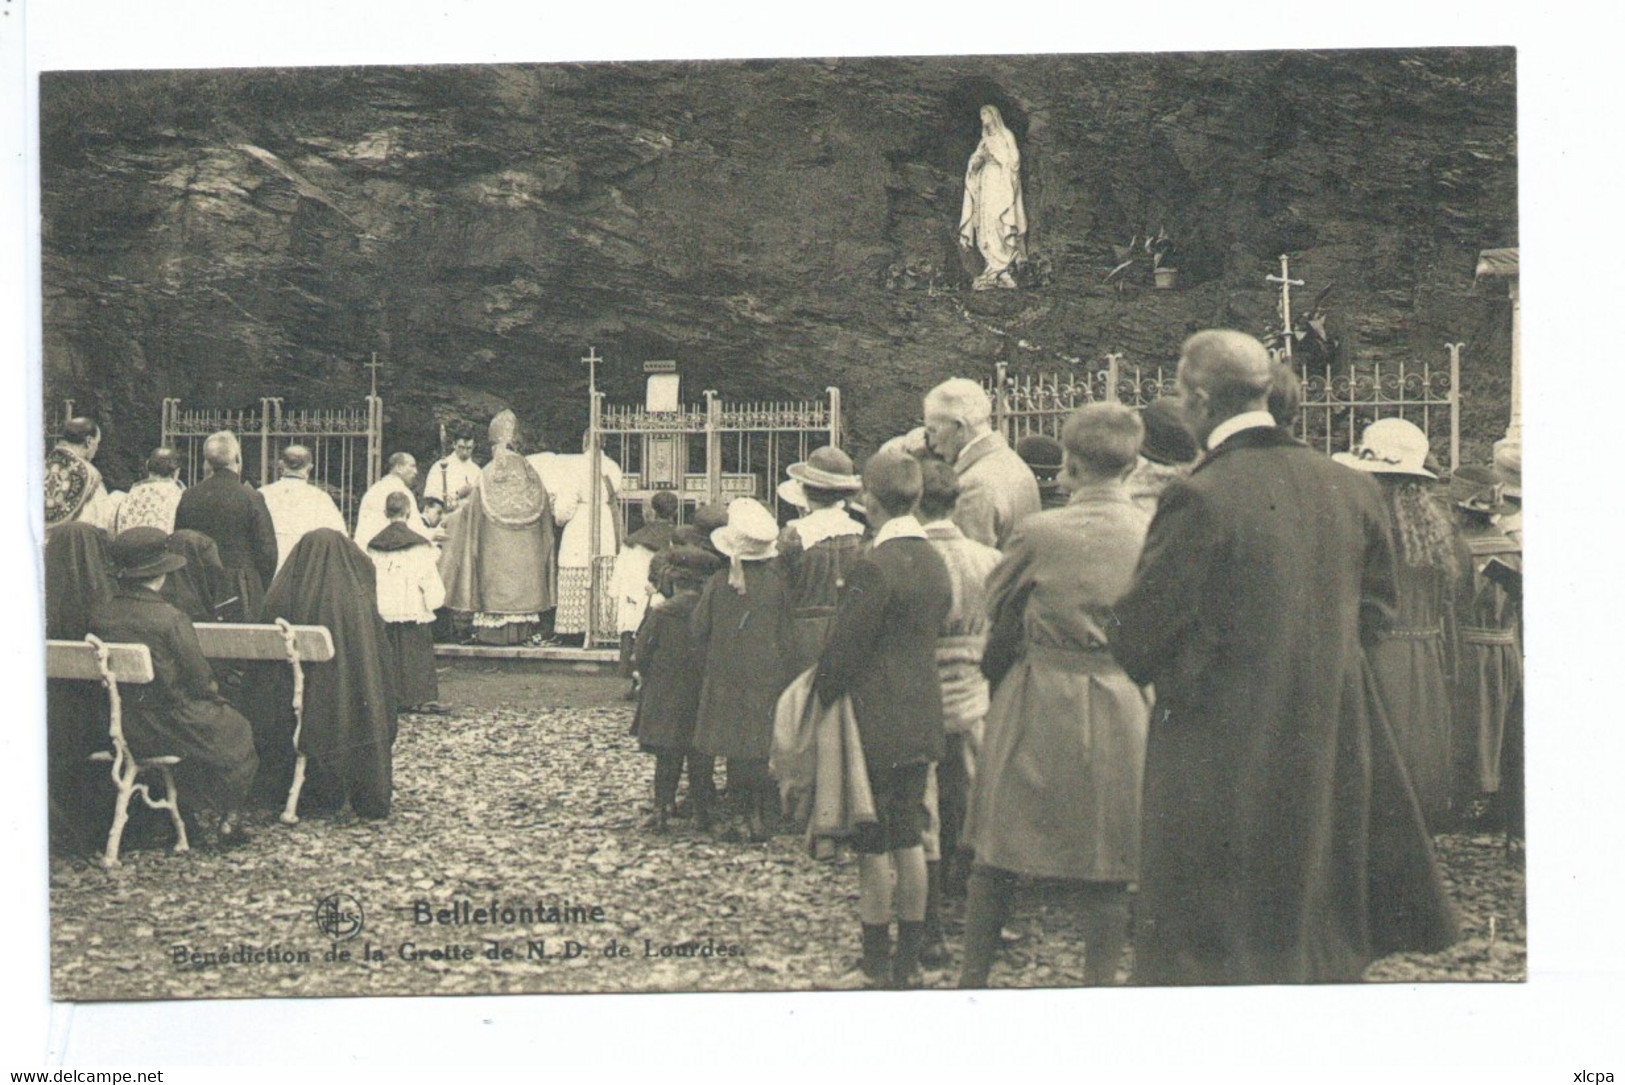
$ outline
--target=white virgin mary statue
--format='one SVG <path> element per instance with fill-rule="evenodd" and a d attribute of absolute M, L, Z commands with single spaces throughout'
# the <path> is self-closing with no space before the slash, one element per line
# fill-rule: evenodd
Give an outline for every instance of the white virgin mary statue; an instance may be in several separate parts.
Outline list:
<path fill-rule="evenodd" d="M 982 137 L 968 162 L 959 233 L 960 246 L 965 250 L 978 249 L 986 265 L 973 284 L 976 290 L 1017 287 L 1009 268 L 1025 259 L 1025 238 L 1027 230 L 1020 174 L 1020 156 L 1014 136 L 1006 126 L 996 106 L 986 105 L 981 108 Z"/>

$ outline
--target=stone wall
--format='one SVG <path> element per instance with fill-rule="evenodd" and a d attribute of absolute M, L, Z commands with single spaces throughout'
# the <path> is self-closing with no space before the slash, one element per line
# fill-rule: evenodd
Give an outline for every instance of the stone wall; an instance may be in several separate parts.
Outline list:
<path fill-rule="evenodd" d="M 1467 458 L 1482 460 L 1505 424 L 1509 316 L 1500 290 L 1472 285 L 1477 250 L 1517 244 L 1514 56 L 1508 49 L 470 67 L 47 74 L 42 86 L 46 418 L 68 397 L 103 420 L 109 481 L 126 486 L 158 434 L 159 400 L 174 395 L 190 405 L 246 406 L 274 394 L 296 407 L 360 402 L 370 352 L 380 353 L 388 446 L 432 454 L 441 420 L 483 422 L 505 404 L 554 447 L 573 444 L 585 422 L 586 347 L 608 358 L 599 379 L 614 400 L 640 399 L 644 359 L 677 358 L 688 396 L 716 387 L 732 398 L 799 399 L 842 386 L 852 444 L 860 453 L 917 418 L 920 392 L 946 375 L 987 375 L 1001 358 L 1019 369 L 1059 369 L 1108 352 L 1171 360 L 1188 331 L 1216 324 L 1264 332 L 1276 302 L 1263 280 L 1286 251 L 1309 296 L 1330 283 L 1330 329 L 1356 359 L 1443 359 L 1446 339 L 1465 341 Z M 1032 261 L 1021 291 L 973 294 L 954 242 L 965 161 L 977 140 L 977 107 L 997 103 L 1022 146 Z M 1106 284 L 1116 245 L 1161 228 L 1177 241 L 1182 289 L 1154 291 L 1147 260 Z"/>

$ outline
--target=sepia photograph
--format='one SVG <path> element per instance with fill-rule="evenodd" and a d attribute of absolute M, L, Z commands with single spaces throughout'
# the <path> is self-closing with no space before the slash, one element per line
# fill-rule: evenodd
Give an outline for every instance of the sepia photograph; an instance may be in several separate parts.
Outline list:
<path fill-rule="evenodd" d="M 491 996 L 637 995 L 692 1015 L 698 995 L 794 996 L 831 1020 L 881 1007 L 1127 1007 L 1149 989 L 1246 1000 L 1298 986 L 1519 999 L 1536 985 L 1553 836 L 1525 832 L 1551 798 L 1526 773 L 1520 158 L 1521 46 L 1493 44 L 1089 51 L 1074 35 L 1051 51 L 861 51 L 616 59 L 284 63 L 84 64 L 42 57 L 33 93 L 36 304 L 26 485 L 41 592 L 36 826 L 52 1004 L 140 1008 Z"/>
<path fill-rule="evenodd" d="M 40 106 L 53 996 L 76 1000 L 309 995 L 761 990 L 1524 979 L 1516 86 L 1513 51 L 1483 48 L 43 73 Z"/>

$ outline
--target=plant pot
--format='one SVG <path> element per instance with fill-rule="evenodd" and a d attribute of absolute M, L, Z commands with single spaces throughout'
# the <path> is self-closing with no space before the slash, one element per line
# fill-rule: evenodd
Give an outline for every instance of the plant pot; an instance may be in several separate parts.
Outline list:
<path fill-rule="evenodd" d="M 1157 289 L 1173 289 L 1177 287 L 1179 276 L 1179 268 L 1161 267 L 1154 269 L 1155 285 Z"/>

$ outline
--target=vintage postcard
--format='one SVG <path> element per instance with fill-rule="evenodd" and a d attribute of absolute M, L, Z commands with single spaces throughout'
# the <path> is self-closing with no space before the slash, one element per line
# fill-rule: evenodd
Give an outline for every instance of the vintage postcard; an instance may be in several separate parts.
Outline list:
<path fill-rule="evenodd" d="M 43 72 L 39 87 L 44 486 L 51 756 L 50 991 L 63 1001 L 610 992 L 809 991 L 887 986 L 1048 988 L 1119 982 L 1520 981 L 1526 977 L 1522 750 L 1517 77 L 1510 48 L 1411 49 Z M 833 812 L 818 738 L 788 744 L 772 710 L 797 672 L 844 673 L 840 592 L 865 536 L 894 517 L 864 461 L 896 437 L 944 465 L 961 506 L 916 511 L 982 546 L 981 586 L 1043 493 L 1087 490 L 1065 424 L 1084 404 L 1124 404 L 1145 435 L 1135 473 L 1143 535 L 1159 489 L 1197 458 L 1175 371 L 1188 336 L 1234 328 L 1285 375 L 1272 433 L 1442 499 L 1419 531 L 1452 531 L 1454 543 L 1396 542 L 1427 583 L 1396 588 L 1401 662 L 1385 703 L 1423 858 L 1452 915 L 1409 945 L 1253 931 L 1251 948 L 1191 970 L 1143 941 L 1182 922 L 1232 927 L 1163 893 L 1161 926 L 1146 919 L 1136 820 L 1150 702 L 1103 707 L 1075 667 L 1117 668 L 1102 644 L 1039 675 L 1058 647 L 1017 614 L 1015 677 L 1127 745 L 1013 734 L 1026 702 L 976 669 L 989 624 L 983 599 L 931 680 L 935 737 L 869 769 L 872 815 Z M 969 513 L 974 440 L 1028 455 L 1029 510 L 1006 477 Z M 1394 900 L 1373 889 L 1370 901 L 1310 902 L 1280 924 L 1393 920 Z M 1232 826 L 1281 856 L 1339 821 L 1248 821 Z M 1237 780 L 1344 770 L 1282 745 Z M 1397 866 L 1397 837 L 1370 837 L 1343 858 Z M 1354 886 L 1359 873 L 1304 853 L 1303 877 Z M 1146 774 L 1212 802 L 1187 773 L 1153 763 Z M 872 753 L 884 723 L 860 702 L 856 720 Z M 864 642 L 871 657 L 905 635 L 889 625 Z M 1042 805 L 1059 801 L 1078 821 L 1056 827 Z M 1328 972 L 1286 958 L 1341 954 Z M 1203 867 L 1214 886 L 1246 879 Z"/>

